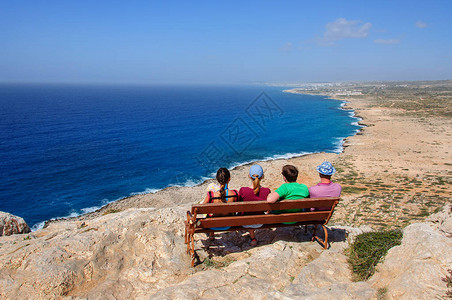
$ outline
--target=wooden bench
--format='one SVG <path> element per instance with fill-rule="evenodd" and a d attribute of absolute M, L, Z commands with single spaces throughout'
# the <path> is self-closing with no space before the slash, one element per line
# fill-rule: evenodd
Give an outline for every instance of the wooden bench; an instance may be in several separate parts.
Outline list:
<path fill-rule="evenodd" d="M 203 233 L 227 231 L 238 231 L 249 230 L 242 225 L 264 224 L 260 228 L 271 228 L 304 225 L 315 225 L 312 236 L 312 241 L 317 240 L 323 245 L 324 249 L 328 249 L 328 234 L 325 226 L 328 222 L 332 215 L 335 207 L 341 198 L 338 197 L 330 198 L 310 198 L 295 200 L 285 200 L 274 203 L 269 203 L 265 201 L 221 203 L 193 204 L 191 211 L 187 211 L 187 219 L 185 222 L 185 242 L 187 245 L 187 253 L 191 254 L 192 262 L 192 266 L 194 266 L 195 257 L 194 242 L 194 234 L 199 233 Z M 263 213 L 268 211 L 283 210 L 289 209 L 308 209 L 308 211 L 300 212 L 292 212 L 279 214 Z M 316 234 L 317 225 L 321 225 L 324 231 L 324 240 L 320 239 Z M 205 217 L 206 214 L 229 214 L 226 216 Z M 212 230 L 211 227 L 227 227 L 230 226 L 228 230 Z M 311 211 L 310 208 L 323 209 L 328 209 Z M 281 224 L 287 222 L 296 222 L 293 224 Z M 248 214 L 242 215 L 242 213 L 260 213 L 258 214 Z"/>

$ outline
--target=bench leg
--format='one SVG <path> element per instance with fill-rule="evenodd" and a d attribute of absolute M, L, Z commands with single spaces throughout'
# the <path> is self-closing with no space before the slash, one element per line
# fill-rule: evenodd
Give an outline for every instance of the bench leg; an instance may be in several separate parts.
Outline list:
<path fill-rule="evenodd" d="M 194 242 L 194 234 L 192 234 L 191 237 L 191 250 L 190 252 L 192 260 L 191 265 L 193 268 L 194 266 L 195 257 Z"/>
<path fill-rule="evenodd" d="M 189 233 L 188 236 L 186 238 L 187 250 L 187 254 L 191 253 L 190 252 L 190 237 L 191 237 Z"/>
<path fill-rule="evenodd" d="M 317 225 L 314 226 L 314 229 L 312 237 L 312 241 L 317 240 L 322 245 L 324 249 L 327 249 L 328 247 L 328 234 L 326 226 L 320 224 L 322 227 L 324 231 L 324 233 L 325 239 L 323 240 L 319 238 L 316 234 L 316 231 Z"/>
<path fill-rule="evenodd" d="M 324 242 L 324 249 L 327 249 L 328 247 L 328 234 L 326 226 L 322 225 L 322 226 L 324 230 L 325 239 Z"/>
<path fill-rule="evenodd" d="M 312 237 L 311 241 L 314 241 L 316 237 L 316 234 L 317 224 L 314 224 L 313 233 L 312 232 Z"/>

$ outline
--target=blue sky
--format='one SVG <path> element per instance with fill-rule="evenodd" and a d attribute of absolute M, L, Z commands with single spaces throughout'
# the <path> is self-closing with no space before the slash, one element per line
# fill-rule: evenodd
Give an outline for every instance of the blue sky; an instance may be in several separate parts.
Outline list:
<path fill-rule="evenodd" d="M 156 84 L 161 83 L 229 83 L 274 82 L 279 83 L 341 81 L 402 80 L 429 80 L 452 79 L 452 1 L 384 1 L 158 1 L 18 1 L 0 2 L 0 82 L 59 82 Z"/>

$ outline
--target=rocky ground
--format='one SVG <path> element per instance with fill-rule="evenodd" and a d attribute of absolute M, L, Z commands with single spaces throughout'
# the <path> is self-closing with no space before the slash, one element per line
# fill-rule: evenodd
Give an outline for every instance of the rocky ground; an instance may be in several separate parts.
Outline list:
<path fill-rule="evenodd" d="M 285 228 L 258 231 L 259 245 L 252 249 L 249 245 L 249 239 L 246 233 L 219 233 L 215 241 L 208 243 L 204 234 L 197 235 L 196 248 L 203 262 L 191 269 L 189 256 L 185 251 L 182 223 L 185 211 L 181 208 L 139 209 L 134 208 L 85 221 L 68 221 L 54 223 L 44 229 L 25 235 L 3 236 L 0 243 L 0 299 L 227 299 L 233 298 L 244 299 L 376 299 L 382 295 L 390 299 L 432 299 L 446 294 L 446 284 L 440 279 L 447 275 L 446 270 L 452 266 L 452 207 L 449 205 L 425 222 L 411 224 L 403 230 L 402 244 L 391 249 L 383 262 L 378 265 L 376 274 L 367 281 L 354 282 L 344 251 L 356 235 L 371 230 L 368 226 L 357 228 L 345 226 L 330 226 L 331 248 L 325 251 L 300 228 Z"/>

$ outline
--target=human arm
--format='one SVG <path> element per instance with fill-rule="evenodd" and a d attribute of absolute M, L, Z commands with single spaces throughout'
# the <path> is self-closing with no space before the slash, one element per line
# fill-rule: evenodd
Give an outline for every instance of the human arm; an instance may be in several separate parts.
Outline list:
<path fill-rule="evenodd" d="M 207 193 L 205 198 L 203 204 L 209 203 L 209 197 L 210 199 L 209 194 L 210 193 Z"/>
<path fill-rule="evenodd" d="M 267 196 L 267 202 L 272 203 L 273 203 L 277 202 L 280 197 L 280 196 L 276 191 L 271 193 Z"/>

